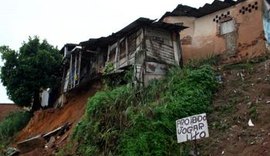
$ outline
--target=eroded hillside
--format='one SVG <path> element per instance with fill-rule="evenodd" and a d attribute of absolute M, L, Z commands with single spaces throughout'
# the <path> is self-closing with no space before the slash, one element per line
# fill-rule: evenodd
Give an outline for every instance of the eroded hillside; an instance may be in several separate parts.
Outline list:
<path fill-rule="evenodd" d="M 249 155 L 256 156 L 269 155 L 270 151 L 270 60 L 262 61 L 260 59 L 256 59 L 247 63 L 243 63 L 231 65 L 223 65 L 218 67 L 222 83 L 217 93 L 213 102 L 213 110 L 209 117 L 210 138 L 200 141 L 199 144 L 202 155 L 231 155 L 233 156 L 238 155 L 245 156 Z M 255 126 L 249 126 L 248 123 L 250 119 Z"/>

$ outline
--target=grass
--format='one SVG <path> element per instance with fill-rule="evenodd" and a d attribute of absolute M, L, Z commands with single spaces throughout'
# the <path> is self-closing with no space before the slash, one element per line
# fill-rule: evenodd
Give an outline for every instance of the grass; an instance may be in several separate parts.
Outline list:
<path fill-rule="evenodd" d="M 16 111 L 18 112 L 13 112 L 7 116 L 4 120 L 0 122 L 0 155 L 1 153 L 1 152 L 10 142 L 15 134 L 25 127 L 26 123 L 27 124 L 31 117 L 31 113 L 24 111 Z"/>
<path fill-rule="evenodd" d="M 252 71 L 253 69 L 253 65 L 251 63 L 247 62 L 248 63 L 243 63 L 231 64 L 225 65 L 223 68 L 223 70 L 233 70 L 231 69 L 239 70 L 244 69 L 248 71 Z"/>

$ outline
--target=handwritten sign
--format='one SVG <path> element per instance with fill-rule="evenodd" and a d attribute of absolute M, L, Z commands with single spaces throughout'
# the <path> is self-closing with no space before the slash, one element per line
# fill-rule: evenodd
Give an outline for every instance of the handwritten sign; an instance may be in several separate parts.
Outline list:
<path fill-rule="evenodd" d="M 184 142 L 190 140 L 196 140 L 209 137 L 208 126 L 207 122 L 206 115 L 205 113 L 197 115 L 196 115 L 180 119 L 176 121 L 176 123 L 177 139 L 178 143 Z"/>

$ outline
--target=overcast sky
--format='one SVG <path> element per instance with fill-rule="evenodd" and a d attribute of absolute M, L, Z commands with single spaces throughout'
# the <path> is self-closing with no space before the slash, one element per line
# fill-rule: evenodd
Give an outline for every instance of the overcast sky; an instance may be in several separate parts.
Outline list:
<path fill-rule="evenodd" d="M 22 42 L 27 40 L 29 35 L 30 36 L 38 35 L 41 39 L 46 39 L 51 44 L 56 46 L 60 49 L 65 43 L 77 43 L 93 38 L 110 35 L 112 32 L 116 32 L 135 20 L 140 17 L 144 17 L 152 19 L 158 19 L 167 11 L 172 11 L 179 4 L 183 4 L 198 7 L 202 6 L 206 3 L 210 3 L 214 0 L 0 0 L 0 17 L 1 21 L 0 26 L 0 45 L 8 45 L 13 49 L 18 50 Z M 0 83 L 0 103 L 11 102 L 6 95 L 5 89 Z M 0 59 L 0 65 L 2 65 L 2 61 Z"/>

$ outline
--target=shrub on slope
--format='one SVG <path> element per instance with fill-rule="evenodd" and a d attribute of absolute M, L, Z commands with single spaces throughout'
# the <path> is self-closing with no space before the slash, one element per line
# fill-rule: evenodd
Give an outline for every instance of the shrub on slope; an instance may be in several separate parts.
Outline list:
<path fill-rule="evenodd" d="M 112 90 L 106 90 L 98 93 L 89 100 L 85 116 L 83 120 L 78 125 L 73 135 L 74 139 L 79 142 L 78 154 L 85 155 L 121 155 L 125 156 L 148 155 L 178 155 L 186 150 L 180 148 L 176 141 L 175 122 L 177 119 L 191 115 L 207 112 L 211 110 L 211 105 L 213 93 L 217 86 L 214 73 L 210 66 L 205 65 L 196 69 L 192 68 L 187 68 L 183 69 L 177 68 L 172 68 L 165 79 L 153 81 L 149 86 L 140 90 L 136 89 L 129 85 L 118 87 Z"/>

